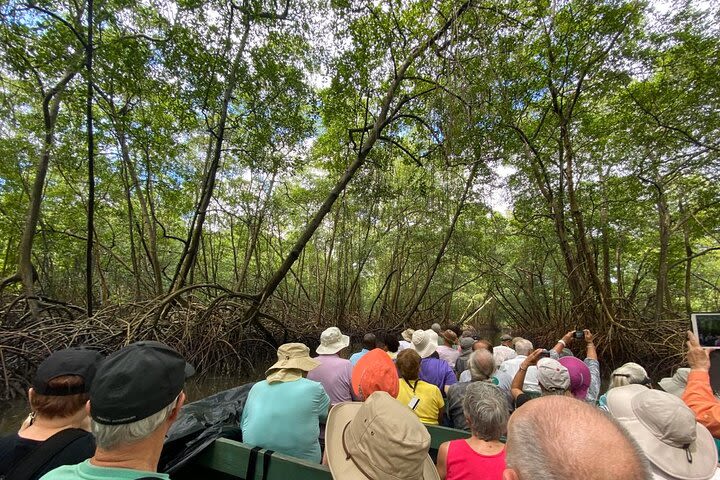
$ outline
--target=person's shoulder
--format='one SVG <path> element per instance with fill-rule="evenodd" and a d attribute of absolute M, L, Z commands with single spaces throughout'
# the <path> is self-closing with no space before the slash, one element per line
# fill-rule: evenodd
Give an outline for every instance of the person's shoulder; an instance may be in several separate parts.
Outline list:
<path fill-rule="evenodd" d="M 66 480 L 81 478 L 79 471 L 82 464 L 90 461 L 86 460 L 78 464 L 68 465 L 63 465 L 51 470 L 43 475 L 40 480 Z"/>

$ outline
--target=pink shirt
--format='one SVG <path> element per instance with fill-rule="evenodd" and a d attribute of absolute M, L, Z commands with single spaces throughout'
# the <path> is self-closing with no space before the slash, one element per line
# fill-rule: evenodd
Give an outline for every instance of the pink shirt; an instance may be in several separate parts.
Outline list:
<path fill-rule="evenodd" d="M 506 463 L 505 459 L 506 455 L 505 448 L 497 454 L 490 456 L 483 455 L 476 452 L 470 447 L 465 439 L 451 441 L 449 445 L 446 464 L 447 468 L 447 473 L 446 480 L 501 480 Z"/>
<path fill-rule="evenodd" d="M 349 360 L 343 359 L 336 354 L 330 355 L 320 355 L 314 359 L 319 361 L 320 365 L 306 374 L 308 379 L 321 383 L 330 399 L 331 405 L 347 401 L 352 401 L 352 393 L 351 380 L 352 366 Z"/>
<path fill-rule="evenodd" d="M 437 347 L 437 352 L 440 358 L 441 359 L 446 361 L 453 370 L 454 370 L 456 361 L 460 357 L 460 352 L 455 348 L 444 345 Z"/>

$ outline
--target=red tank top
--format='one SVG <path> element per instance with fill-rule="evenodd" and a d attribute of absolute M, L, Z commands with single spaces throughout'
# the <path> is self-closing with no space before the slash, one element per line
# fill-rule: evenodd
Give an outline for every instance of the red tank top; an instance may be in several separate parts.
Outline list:
<path fill-rule="evenodd" d="M 501 480 L 506 463 L 506 456 L 505 449 L 494 455 L 488 456 L 477 453 L 470 447 L 466 441 L 461 439 L 450 442 L 448 449 L 446 465 L 447 467 L 447 473 L 446 480 Z"/>

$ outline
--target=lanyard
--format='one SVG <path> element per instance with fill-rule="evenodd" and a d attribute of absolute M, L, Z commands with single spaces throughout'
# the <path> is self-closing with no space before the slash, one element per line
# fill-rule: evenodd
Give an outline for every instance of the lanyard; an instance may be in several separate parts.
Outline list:
<path fill-rule="evenodd" d="M 414 394 L 415 393 L 416 387 L 419 381 L 419 379 L 416 380 L 414 386 L 410 384 L 407 380 L 408 379 L 403 379 L 412 390 Z"/>

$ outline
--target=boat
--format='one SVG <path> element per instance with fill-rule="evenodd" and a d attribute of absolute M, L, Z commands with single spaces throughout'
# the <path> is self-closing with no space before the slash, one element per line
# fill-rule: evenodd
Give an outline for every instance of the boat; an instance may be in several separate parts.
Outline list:
<path fill-rule="evenodd" d="M 201 478 L 227 480 L 331 480 L 332 476 L 326 466 L 313 463 L 286 455 L 262 449 L 228 438 L 217 438 L 190 461 L 171 476 L 175 480 L 187 480 Z M 440 426 L 426 426 L 431 436 L 430 455 L 435 461 L 440 444 L 446 441 L 470 437 L 468 432 Z"/>

